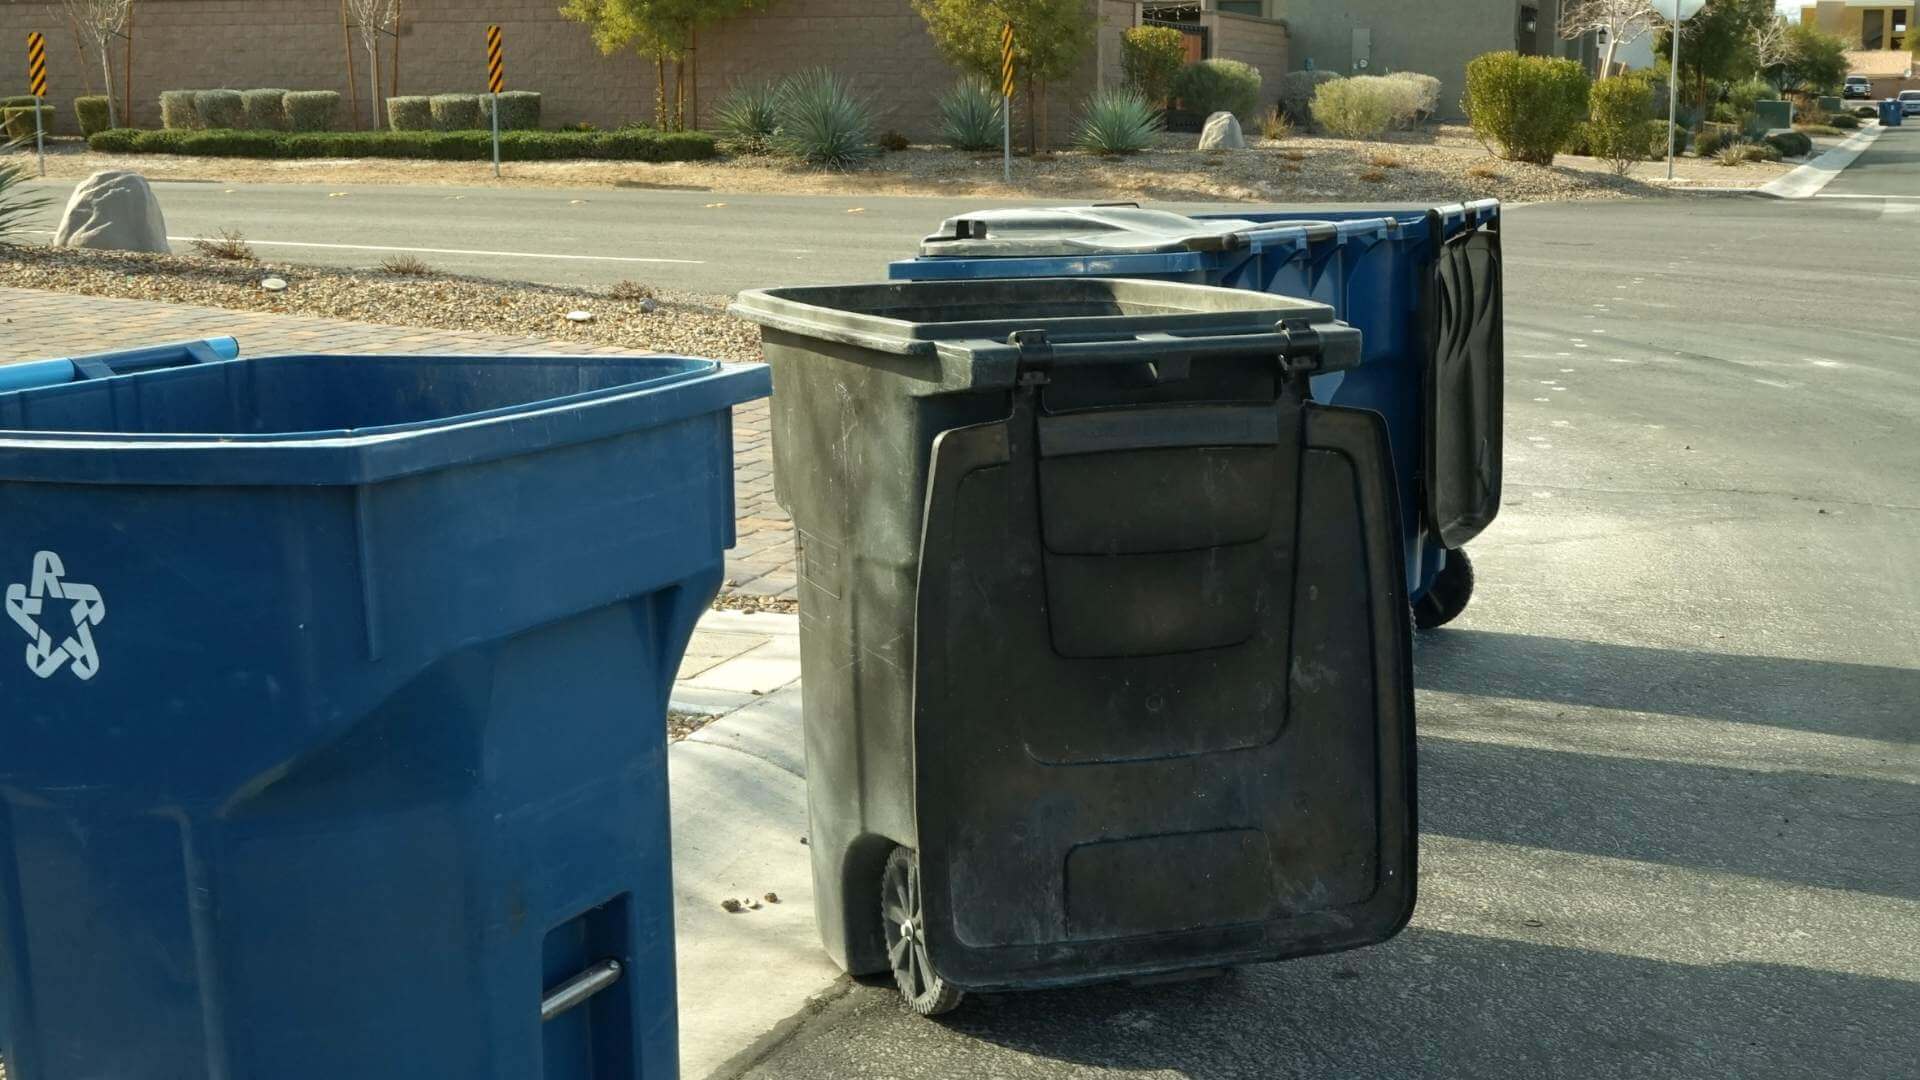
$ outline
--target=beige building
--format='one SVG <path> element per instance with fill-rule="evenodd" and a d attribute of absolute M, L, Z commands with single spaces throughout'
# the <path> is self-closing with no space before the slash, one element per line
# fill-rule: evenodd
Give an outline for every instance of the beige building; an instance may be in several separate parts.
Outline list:
<path fill-rule="evenodd" d="M 1849 49 L 1866 52 L 1911 50 L 1912 41 L 1908 34 L 1915 28 L 1916 3 L 1891 4 L 1883 0 L 1820 0 L 1801 9 L 1801 21 L 1844 39 Z"/>

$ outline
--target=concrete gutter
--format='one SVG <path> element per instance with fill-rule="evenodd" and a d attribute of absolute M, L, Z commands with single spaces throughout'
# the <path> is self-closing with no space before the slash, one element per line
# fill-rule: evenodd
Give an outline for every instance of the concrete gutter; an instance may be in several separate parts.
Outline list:
<path fill-rule="evenodd" d="M 1785 199 L 1805 199 L 1815 195 L 1856 160 L 1886 129 L 1876 126 L 1863 129 L 1835 148 L 1761 187 L 1759 191 L 1763 194 Z"/>
<path fill-rule="evenodd" d="M 815 925 L 807 830 L 807 809 L 797 650 L 798 616 L 715 612 L 702 621 L 688 667 L 713 680 L 729 664 L 724 692 L 755 698 L 669 748 L 681 1069 L 686 1080 L 702 1080 L 778 1033 L 839 983 L 842 974 L 821 950 Z M 743 909 L 729 913 L 722 902 L 740 900 Z M 681 686 L 673 695 L 680 700 L 694 687 Z M 754 638 L 766 640 L 733 653 Z"/>

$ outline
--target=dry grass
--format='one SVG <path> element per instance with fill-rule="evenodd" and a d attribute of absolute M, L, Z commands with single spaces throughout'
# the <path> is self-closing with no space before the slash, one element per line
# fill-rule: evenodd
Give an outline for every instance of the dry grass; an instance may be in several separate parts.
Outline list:
<path fill-rule="evenodd" d="M 1490 163 L 1479 163 L 1468 168 L 1464 174 L 1469 178 L 1479 180 L 1497 180 L 1500 175 L 1497 168 Z"/>
<path fill-rule="evenodd" d="M 1281 172 L 1293 174 L 1302 172 L 1302 165 L 1297 162 L 1289 161 L 1279 163 L 1278 168 Z"/>
<path fill-rule="evenodd" d="M 1379 168 L 1369 168 L 1358 175 L 1359 180 L 1369 183 L 1384 183 L 1390 178 L 1386 170 Z"/>
<path fill-rule="evenodd" d="M 251 262 L 256 260 L 256 254 L 237 229 L 224 229 L 217 236 L 192 239 L 190 245 L 196 252 L 207 257 L 225 260 Z"/>
<path fill-rule="evenodd" d="M 1295 133 L 1292 121 L 1276 106 L 1271 108 L 1261 117 L 1260 128 L 1262 137 L 1269 141 L 1280 141 L 1290 137 Z"/>
<path fill-rule="evenodd" d="M 1291 162 L 1300 162 L 1305 160 L 1308 156 L 1305 152 L 1295 149 L 1291 149 L 1280 152 L 1282 157 Z"/>
<path fill-rule="evenodd" d="M 419 277 L 430 276 L 436 272 L 431 266 L 412 254 L 398 254 L 385 259 L 380 265 L 380 269 L 390 274 Z"/>
<path fill-rule="evenodd" d="M 1378 151 L 1371 154 L 1368 158 L 1368 163 L 1375 168 L 1384 169 L 1400 168 L 1404 165 L 1404 161 L 1392 152 Z"/>
<path fill-rule="evenodd" d="M 636 302 L 656 298 L 655 290 L 646 284 L 631 280 L 621 280 L 610 287 L 608 295 L 613 300 L 624 302 Z"/>

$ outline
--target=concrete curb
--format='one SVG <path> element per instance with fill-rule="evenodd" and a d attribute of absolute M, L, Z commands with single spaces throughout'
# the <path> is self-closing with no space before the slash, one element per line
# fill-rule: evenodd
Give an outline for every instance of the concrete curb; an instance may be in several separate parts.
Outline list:
<path fill-rule="evenodd" d="M 1877 126 L 1862 130 L 1841 144 L 1783 176 L 1779 177 L 1758 189 L 1761 193 L 1783 199 L 1805 199 L 1815 195 L 1854 162 L 1886 130 Z"/>
<path fill-rule="evenodd" d="M 837 984 L 842 974 L 820 948 L 815 925 L 809 849 L 802 841 L 808 827 L 800 691 L 793 685 L 727 715 L 669 748 L 681 1067 L 686 1080 L 704 1080 L 777 1032 Z M 730 914 L 721 904 L 727 898 L 761 904 Z"/>

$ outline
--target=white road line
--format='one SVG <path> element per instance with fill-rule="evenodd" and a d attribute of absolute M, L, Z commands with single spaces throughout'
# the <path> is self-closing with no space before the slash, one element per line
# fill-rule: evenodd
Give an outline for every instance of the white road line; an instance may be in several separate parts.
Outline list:
<path fill-rule="evenodd" d="M 1849 166 L 1876 140 L 1885 129 L 1875 127 L 1862 130 L 1839 145 L 1792 171 L 1773 180 L 1759 189 L 1762 193 L 1785 199 L 1803 199 L 1816 194 Z"/>
<path fill-rule="evenodd" d="M 478 256 L 509 258 L 654 264 L 705 265 L 703 260 L 664 258 L 606 256 L 413 247 L 302 242 L 271 241 L 248 238 L 246 243 L 256 246 L 287 247 L 297 248 Z M 188 236 L 168 236 L 169 241 L 189 242 L 204 238 Z"/>

